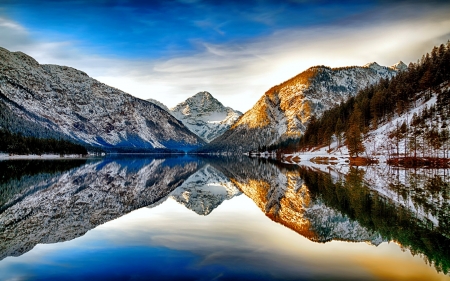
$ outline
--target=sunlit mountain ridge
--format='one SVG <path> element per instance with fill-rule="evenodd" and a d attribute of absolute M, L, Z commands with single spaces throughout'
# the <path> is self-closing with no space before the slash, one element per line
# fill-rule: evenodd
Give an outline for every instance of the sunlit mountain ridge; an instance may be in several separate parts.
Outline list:
<path fill-rule="evenodd" d="M 404 69 L 404 64 L 400 62 L 396 65 L 391 67 L 381 66 L 375 63 L 370 63 L 363 67 L 356 66 L 337 68 L 332 68 L 324 66 L 318 66 L 312 67 L 292 78 L 268 90 L 257 102 L 255 106 L 238 119 L 229 130 L 206 146 L 200 151 L 226 151 L 234 153 L 240 153 L 258 149 L 259 147 L 271 145 L 276 142 L 290 137 L 303 135 L 309 120 L 313 116 L 319 116 L 326 110 L 345 101 L 356 94 L 360 90 L 383 79 L 391 78 L 397 74 L 399 68 Z"/>

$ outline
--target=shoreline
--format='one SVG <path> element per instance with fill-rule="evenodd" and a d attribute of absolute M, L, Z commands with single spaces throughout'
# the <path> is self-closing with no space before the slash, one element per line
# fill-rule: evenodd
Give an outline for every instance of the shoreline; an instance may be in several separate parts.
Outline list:
<path fill-rule="evenodd" d="M 0 153 L 0 161 L 3 160 L 42 160 L 69 159 L 81 159 L 93 157 L 90 155 L 85 155 L 71 154 L 67 155 L 51 154 L 35 155 L 37 154 L 23 155 L 12 155 L 5 153 Z"/>

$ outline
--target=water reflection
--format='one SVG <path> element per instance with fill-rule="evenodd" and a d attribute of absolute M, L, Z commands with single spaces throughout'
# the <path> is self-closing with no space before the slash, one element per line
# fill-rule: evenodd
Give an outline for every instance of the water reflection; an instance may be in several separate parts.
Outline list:
<path fill-rule="evenodd" d="M 0 213 L 10 205 L 15 203 L 13 199 L 16 194 L 20 194 L 23 190 L 40 182 L 44 182 L 53 178 L 59 173 L 78 167 L 86 163 L 86 159 L 75 159 L 73 160 L 60 160 L 56 161 L 38 160 L 30 161 L 26 160 L 4 161 L 0 161 Z M 33 189 L 29 189 L 28 193 L 33 192 Z M 21 200 L 17 198 L 14 200 Z"/>
<path fill-rule="evenodd" d="M 242 170 L 242 162 L 238 164 L 218 165 L 231 180 L 264 211 L 268 217 L 294 230 L 312 241 L 323 242 L 332 240 L 353 241 L 364 241 L 377 245 L 384 241 L 394 241 L 415 255 L 420 255 L 438 271 L 442 271 L 447 274 L 450 267 L 450 233 L 449 228 L 450 210 L 448 170 L 417 169 L 413 170 L 393 170 L 388 167 L 376 166 L 361 169 L 347 166 L 343 170 L 332 167 L 300 167 L 262 160 L 249 160 Z"/>
<path fill-rule="evenodd" d="M 208 215 L 221 204 L 226 200 L 229 200 L 241 194 L 238 188 L 224 175 L 221 172 L 207 164 L 202 168 L 190 177 L 180 186 L 169 195 L 172 198 L 189 209 L 200 215 Z"/>
<path fill-rule="evenodd" d="M 251 198 L 268 217 L 292 229 L 310 240 L 317 242 L 325 242 L 333 240 L 360 242 L 364 241 L 377 245 L 384 241 L 378 232 L 361 226 L 359 222 L 352 219 L 339 211 L 339 209 L 331 208 L 319 197 L 311 193 L 309 186 L 304 180 L 300 169 L 296 166 L 271 163 L 265 160 L 253 160 L 248 158 L 238 162 L 225 162 L 226 164 L 216 161 L 215 166 L 223 171 L 247 196 Z"/>
<path fill-rule="evenodd" d="M 0 215 L 0 259 L 10 256 L 18 256 L 30 250 L 38 243 L 54 243 L 70 240 L 80 236 L 99 225 L 112 220 L 139 208 L 152 204 L 163 198 L 180 185 L 199 168 L 200 163 L 191 159 L 179 159 L 169 158 L 165 159 L 135 158 L 109 158 L 99 161 L 90 162 L 79 168 L 71 169 L 66 165 L 60 166 L 61 162 L 48 162 L 44 164 L 58 166 L 58 170 L 70 169 L 65 172 L 60 172 L 50 176 L 36 175 L 30 178 L 23 174 L 18 181 L 10 179 L 3 186 L 15 186 L 8 194 L 8 201 L 3 206 Z M 7 163 L 14 166 L 22 164 L 18 162 L 11 162 Z"/>
<path fill-rule="evenodd" d="M 83 237 L 54 247 L 62 250 L 56 256 L 68 264 L 78 264 L 71 255 L 76 254 L 85 259 L 87 254 L 79 252 L 78 248 L 95 245 L 96 253 L 103 257 L 98 263 L 110 262 L 119 268 L 119 260 L 112 261 L 105 256 L 137 257 L 161 264 L 160 268 L 138 263 L 141 271 L 159 278 L 211 279 L 221 272 L 228 272 L 227 278 L 254 279 L 314 279 L 311 275 L 336 280 L 379 279 L 380 271 L 392 270 L 384 279 L 393 279 L 393 256 L 398 255 L 392 245 L 383 242 L 393 241 L 412 254 L 421 256 L 438 271 L 448 272 L 450 256 L 448 170 L 391 170 L 378 166 L 361 169 L 329 166 L 303 167 L 249 158 L 188 158 L 109 157 L 111 158 L 69 163 L 47 162 L 43 165 L 29 164 L 35 172 L 27 172 L 24 163 L 0 162 L 16 173 L 9 177 L 4 176 L 1 181 L 0 238 L 0 258 L 24 255 L 23 261 L 39 254 L 39 249 L 49 249 L 35 245 L 61 242 Z M 294 231 L 297 238 L 286 232 L 286 228 L 269 224 L 254 212 L 254 205 L 272 220 Z M 381 250 L 390 254 L 379 257 L 377 261 L 390 261 L 391 265 L 376 269 L 374 264 L 367 265 Z M 363 256 L 353 250 L 363 247 L 345 242 L 365 242 L 372 246 L 365 247 Z M 124 263 L 122 270 L 131 274 L 135 265 Z M 165 271 L 165 267 L 177 267 L 176 273 Z M 88 276 L 98 277 L 106 274 L 104 270 Z M 6 258 L 0 267 L 4 269 L 11 260 Z M 327 243 L 330 247 L 319 247 L 329 241 L 343 241 Z M 369 275 L 367 268 L 375 271 Z"/>

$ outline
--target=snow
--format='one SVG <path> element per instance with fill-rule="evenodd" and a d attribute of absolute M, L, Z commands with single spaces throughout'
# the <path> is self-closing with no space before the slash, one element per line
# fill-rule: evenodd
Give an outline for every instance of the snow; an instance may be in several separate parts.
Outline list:
<path fill-rule="evenodd" d="M 396 124 L 409 123 L 412 119 L 413 115 L 421 113 L 424 108 L 429 108 L 436 104 L 437 97 L 434 93 L 429 100 L 419 99 L 414 107 L 402 114 L 396 115 L 379 125 L 376 130 L 369 131 L 364 140 L 366 150 L 365 155 L 378 159 L 379 164 L 357 167 L 364 171 L 364 183 L 374 192 L 398 206 L 407 210 L 425 225 L 431 225 L 438 227 L 443 224 L 446 219 L 446 215 L 441 214 L 439 210 L 445 210 L 444 206 L 446 202 L 442 192 L 436 194 L 425 187 L 431 184 L 430 181 L 439 177 L 446 182 L 450 169 L 429 169 L 421 168 L 411 169 L 389 166 L 386 162 L 389 151 L 389 134 L 396 128 Z M 331 145 L 331 149 L 323 147 L 309 151 L 284 155 L 284 162 L 308 167 L 312 169 L 330 174 L 336 181 L 341 179 L 348 173 L 350 168 L 348 150 L 344 147 L 338 148 L 335 140 Z M 316 157 L 329 158 L 334 157 L 338 160 L 329 160 L 329 162 L 315 162 Z M 404 142 L 400 141 L 399 151 L 401 155 L 404 150 Z M 448 86 L 443 86 L 442 91 L 446 90 Z M 442 150 L 438 155 L 443 156 Z M 427 126 L 432 127 L 431 122 Z M 442 124 L 438 123 L 438 127 Z"/>
<path fill-rule="evenodd" d="M 375 130 L 370 130 L 365 136 L 363 141 L 366 151 L 360 155 L 364 157 L 367 156 L 377 160 L 381 163 L 386 163 L 387 157 L 390 153 L 389 143 L 391 142 L 389 138 L 390 133 L 396 129 L 398 123 L 398 127 L 404 122 L 408 125 L 412 120 L 414 114 L 420 115 L 420 114 L 425 108 L 429 108 L 435 105 L 437 100 L 437 95 L 433 94 L 430 99 L 424 100 L 423 98 L 416 101 L 416 106 L 412 108 L 400 115 L 393 116 L 389 121 L 385 121 L 379 125 Z M 320 157 L 329 158 L 334 157 L 338 159 L 334 161 L 339 165 L 346 165 L 350 156 L 347 147 L 343 145 L 339 148 L 335 137 L 330 146 L 315 148 L 311 150 L 303 152 L 298 152 L 284 155 L 286 163 L 297 163 L 291 159 L 299 158 L 302 164 L 309 165 L 309 163 L 313 158 Z M 404 154 L 405 148 L 405 140 L 399 140 L 399 149 L 400 155 Z M 444 156 L 443 149 L 436 154 L 442 157 Z M 441 91 L 447 90 L 450 86 L 442 86 Z M 442 124 L 438 122 L 437 125 L 439 128 Z M 430 122 L 427 127 L 433 127 Z"/>
<path fill-rule="evenodd" d="M 73 154 L 69 155 L 50 154 L 38 155 L 32 155 L 34 154 L 28 155 L 12 155 L 8 154 L 0 153 L 0 160 L 6 160 L 25 159 L 50 159 L 69 158 L 83 158 L 86 156 Z"/>

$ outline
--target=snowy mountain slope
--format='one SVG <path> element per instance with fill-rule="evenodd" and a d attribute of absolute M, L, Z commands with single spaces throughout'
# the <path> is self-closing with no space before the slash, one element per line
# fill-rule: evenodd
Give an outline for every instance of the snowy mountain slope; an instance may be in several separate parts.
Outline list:
<path fill-rule="evenodd" d="M 41 119 L 37 116 L 21 108 L 15 103 L 9 100 L 4 96 L 0 92 L 0 129 L 6 130 L 14 134 L 18 134 L 19 133 L 26 136 L 31 136 L 39 138 L 47 138 L 73 140 L 68 136 L 64 135 L 64 134 L 49 128 L 36 122 L 29 120 L 35 120 L 37 119 L 45 122 L 45 119 Z"/>
<path fill-rule="evenodd" d="M 414 100 L 402 113 L 397 111 L 378 120 L 376 125 L 372 123 L 361 139 L 365 150 L 359 155 L 376 159 L 381 163 L 385 163 L 389 158 L 404 157 L 434 157 L 449 158 L 450 136 L 448 124 L 448 119 L 450 115 L 450 103 L 448 102 L 450 95 L 450 81 L 442 83 L 437 89 L 419 92 L 414 94 Z M 335 136 L 329 146 L 313 147 L 308 151 L 298 152 L 288 155 L 292 157 L 298 157 L 302 160 L 308 160 L 314 157 L 337 157 L 341 159 L 348 159 L 349 155 L 348 149 L 345 145 L 345 133 L 339 147 Z"/>
<path fill-rule="evenodd" d="M 196 172 L 199 167 L 197 162 L 169 163 L 170 159 L 133 158 L 132 160 L 114 159 L 108 159 L 86 165 L 44 180 L 28 180 L 15 182 L 18 184 L 25 184 L 20 193 L 16 195 L 3 205 L 0 214 L 0 260 L 8 256 L 18 256 L 30 250 L 37 244 L 63 242 L 82 236 L 88 231 L 104 223 L 124 215 L 136 209 L 141 208 L 159 201 L 179 186 L 191 175 Z"/>
<path fill-rule="evenodd" d="M 387 67 L 381 66 L 376 63 L 370 63 L 362 67 L 331 68 L 323 66 L 312 67 L 289 80 L 272 88 L 263 95 L 253 108 L 244 114 L 228 131 L 205 147 L 203 151 L 226 151 L 236 153 L 246 152 L 259 147 L 272 144 L 285 138 L 298 136 L 303 133 L 309 120 L 313 115 L 318 116 L 324 111 L 342 102 L 355 95 L 359 90 L 384 78 L 389 78 L 395 76 L 397 71 Z"/>
<path fill-rule="evenodd" d="M 11 52 L 0 47 L 0 95 L 11 111 L 19 117 L 38 124 L 53 131 L 84 143 L 105 148 L 187 148 L 201 146 L 204 142 L 186 128 L 181 122 L 159 107 L 101 83 L 81 71 L 66 66 L 48 65 L 41 65 L 32 58 L 21 52 Z"/>
<path fill-rule="evenodd" d="M 172 114 L 194 133 L 201 137 L 204 141 L 209 142 L 221 135 L 230 128 L 233 123 L 243 114 L 229 107 L 226 107 L 216 99 L 209 93 L 205 91 L 206 92 L 200 92 L 171 109 Z"/>
<path fill-rule="evenodd" d="M 201 169 L 191 176 L 180 186 L 170 194 L 170 197 L 174 199 L 178 202 L 184 205 L 189 209 L 200 215 L 208 215 L 223 202 L 241 194 L 241 193 L 227 177 L 210 165 L 206 165 Z"/>
<path fill-rule="evenodd" d="M 430 130 L 435 129 L 442 137 L 442 133 L 448 132 L 448 116 L 442 115 L 436 111 L 436 108 L 442 106 L 437 104 L 439 96 L 448 96 L 450 92 L 450 83 L 446 82 L 435 90 L 431 91 L 431 95 L 427 98 L 425 93 L 417 93 L 417 99 L 412 107 L 400 114 L 396 114 L 387 120 L 382 120 L 376 129 L 370 130 L 366 135 L 363 141 L 366 150 L 366 154 L 375 157 L 384 155 L 385 157 L 391 155 L 397 154 L 398 149 L 398 156 L 414 156 L 413 144 L 415 141 L 416 152 L 416 156 L 421 156 L 448 157 L 449 138 L 445 141 L 441 139 L 440 147 L 433 149 L 431 144 L 426 141 L 427 137 L 426 135 L 430 133 Z M 404 123 L 409 130 L 405 133 L 397 140 L 391 136 L 403 125 Z M 424 119 L 418 124 L 414 124 L 416 119 Z M 423 116 L 426 111 L 429 116 Z M 432 114 L 428 112 L 435 111 Z M 449 107 L 447 103 L 445 107 Z"/>

